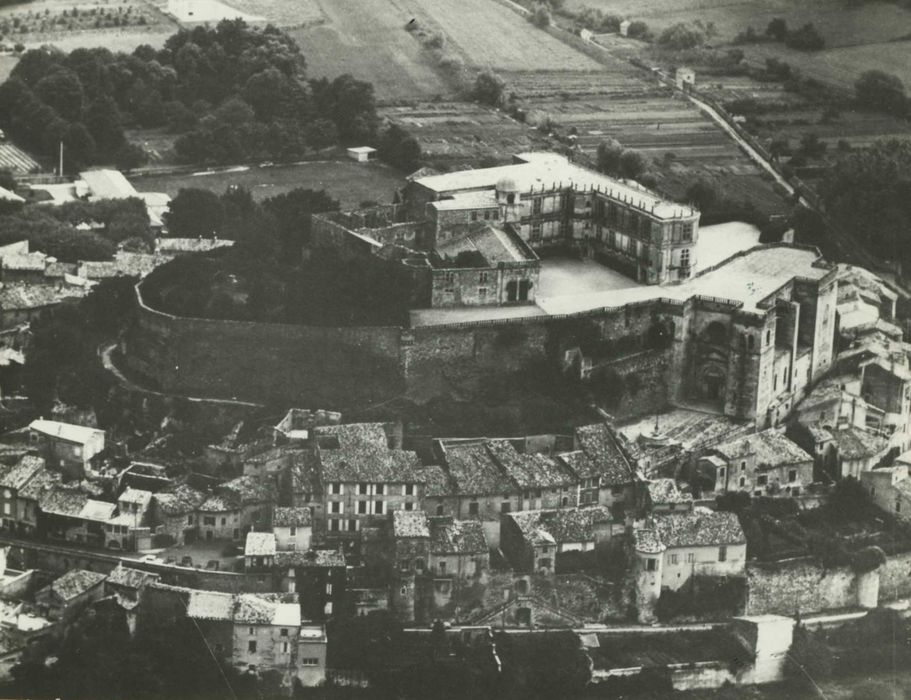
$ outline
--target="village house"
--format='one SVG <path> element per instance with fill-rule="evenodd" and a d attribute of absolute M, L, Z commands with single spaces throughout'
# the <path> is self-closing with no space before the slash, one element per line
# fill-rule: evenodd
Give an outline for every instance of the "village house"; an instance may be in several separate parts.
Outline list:
<path fill-rule="evenodd" d="M 288 444 L 295 446 L 308 445 L 311 431 L 318 426 L 340 424 L 342 417 L 341 413 L 319 409 L 315 411 L 297 408 L 291 408 L 279 422 L 273 427 L 273 438 L 276 445 Z"/>
<path fill-rule="evenodd" d="M 247 532 L 244 551 L 245 565 L 245 571 L 249 573 L 258 573 L 272 570 L 276 553 L 276 539 L 274 534 L 270 532 Z"/>
<path fill-rule="evenodd" d="M 25 455 L 12 466 L 0 465 L 0 512 L 2 512 L 2 526 L 5 531 L 27 536 L 34 533 L 38 523 L 38 512 L 37 501 L 22 496 L 23 489 L 41 472 L 45 469 L 44 459 L 30 455 Z"/>
<path fill-rule="evenodd" d="M 169 491 L 158 492 L 154 495 L 153 500 L 157 534 L 169 539 L 171 543 L 180 546 L 194 539 L 199 533 L 198 509 L 207 498 L 206 494 L 185 484 L 181 484 Z"/>
<path fill-rule="evenodd" d="M 516 571 L 527 573 L 540 573 L 549 574 L 558 573 L 559 564 L 558 555 L 568 552 L 588 552 L 609 541 L 611 537 L 611 512 L 603 506 L 591 506 L 582 508 L 548 511 L 536 510 L 515 512 L 504 516 L 501 522 L 501 549 Z"/>
<path fill-rule="evenodd" d="M 29 424 L 29 439 L 45 460 L 48 467 L 60 469 L 72 478 L 82 478 L 94 457 L 105 449 L 105 432 L 102 430 L 48 420 L 38 419 Z"/>
<path fill-rule="evenodd" d="M 278 589 L 284 592 L 299 594 L 302 613 L 307 620 L 322 621 L 344 612 L 347 592 L 347 563 L 344 555 L 341 551 L 326 549 L 313 549 L 305 551 L 276 551 L 274 564 L 278 577 Z"/>
<path fill-rule="evenodd" d="M 322 685 L 326 680 L 328 638 L 325 625 L 308 622 L 302 622 L 300 629 L 298 644 L 298 662 L 297 679 L 303 687 L 316 687 Z"/>
<path fill-rule="evenodd" d="M 393 551 L 391 556 L 393 566 L 400 572 L 414 571 L 422 574 L 427 568 L 430 557 L 430 541 L 431 537 L 429 519 L 423 510 L 418 511 L 396 511 L 391 514 L 391 523 Z"/>
<path fill-rule="evenodd" d="M 578 506 L 603 505 L 618 513 L 627 508 L 637 509 L 640 501 L 638 479 L 634 464 L 621 446 L 619 437 L 606 422 L 577 427 L 574 432 L 574 451 L 559 456 L 579 479 Z"/>
<path fill-rule="evenodd" d="M 661 478 L 648 481 L 646 487 L 647 511 L 654 514 L 680 512 L 690 512 L 693 507 L 693 499 L 691 495 L 680 491 L 674 479 L 670 478 Z"/>
<path fill-rule="evenodd" d="M 277 489 L 274 479 L 265 477 L 261 478 L 248 475 L 239 477 L 218 486 L 197 508 L 197 519 L 200 536 L 207 540 L 226 539 L 240 541 L 251 527 L 264 528 L 268 526 L 271 510 L 277 499 Z"/>
<path fill-rule="evenodd" d="M 35 605 L 42 615 L 53 621 L 62 621 L 66 624 L 72 621 L 87 606 L 103 597 L 106 575 L 82 569 L 72 569 L 35 594 Z"/>
<path fill-rule="evenodd" d="M 414 452 L 391 448 L 389 436 L 381 423 L 362 423 L 315 427 L 315 450 L 323 491 L 323 502 L 322 516 L 325 520 L 327 537 L 332 540 L 357 540 L 364 524 L 382 521 L 388 513 L 398 510 L 415 510 L 419 508 L 423 494 L 423 485 L 420 473 L 420 461 Z"/>
<path fill-rule="evenodd" d="M 118 498 L 117 507 L 117 514 L 105 523 L 105 546 L 109 548 L 128 550 L 138 550 L 140 541 L 144 543 L 150 535 L 149 527 L 151 518 L 151 504 L 153 496 L 152 492 L 128 487 L 121 494 Z"/>
<path fill-rule="evenodd" d="M 861 483 L 873 502 L 882 510 L 904 521 L 911 521 L 911 479 L 909 475 L 907 464 L 896 464 L 895 466 L 878 468 L 863 472 L 859 477 Z"/>
<path fill-rule="evenodd" d="M 55 486 L 44 492 L 40 497 L 38 502 L 44 529 L 48 538 L 103 547 L 106 543 L 105 525 L 114 517 L 117 508 L 116 504 L 90 498 L 84 491 L 73 487 Z"/>
<path fill-rule="evenodd" d="M 136 634 L 141 609 L 142 595 L 145 587 L 160 580 L 160 575 L 124 566 L 122 561 L 109 574 L 104 582 L 105 595 L 112 596 L 124 613 L 131 636 Z"/>
<path fill-rule="evenodd" d="M 714 483 L 714 493 L 720 494 L 732 491 L 744 491 L 753 495 L 768 496 L 778 495 L 797 496 L 813 481 L 813 457 L 775 428 L 767 430 L 713 446 L 709 454 L 719 460 L 700 459 L 699 467 L 707 481 Z"/>
<path fill-rule="evenodd" d="M 437 576 L 451 576 L 464 579 L 478 576 L 489 569 L 489 545 L 480 522 L 476 520 L 458 520 L 448 516 L 430 517 L 430 569 Z"/>
<path fill-rule="evenodd" d="M 325 660 L 313 655 L 301 660 L 299 653 L 301 626 L 300 607 L 294 597 L 281 594 L 231 594 L 208 591 L 189 590 L 186 611 L 187 616 L 198 623 L 213 653 L 239 670 L 260 673 L 277 670 L 281 675 L 283 685 L 289 687 L 293 685 L 301 669 L 306 669 L 305 678 L 315 677 L 314 670 L 325 672 Z M 313 646 L 308 642 L 305 647 L 311 655 Z"/>
<path fill-rule="evenodd" d="M 820 441 L 818 448 L 823 456 L 823 462 L 835 466 L 830 475 L 838 479 L 849 477 L 860 478 L 861 474 L 881 464 L 891 450 L 889 440 L 880 434 L 851 426 L 828 430 L 822 429 L 816 432 L 816 436 Z"/>
<path fill-rule="evenodd" d="M 310 507 L 274 507 L 272 513 L 272 531 L 275 537 L 277 551 L 306 551 L 310 549 L 312 537 L 312 519 Z"/>

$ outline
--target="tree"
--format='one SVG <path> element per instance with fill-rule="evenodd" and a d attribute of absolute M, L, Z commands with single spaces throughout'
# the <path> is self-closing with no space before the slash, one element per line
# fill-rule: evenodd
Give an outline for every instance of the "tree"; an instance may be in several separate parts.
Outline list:
<path fill-rule="evenodd" d="M 701 177 L 689 187 L 686 192 L 686 198 L 697 206 L 702 212 L 710 209 L 719 201 L 719 193 L 714 183 Z"/>
<path fill-rule="evenodd" d="M 85 100 L 85 93 L 81 82 L 77 74 L 70 70 L 63 68 L 58 68 L 37 82 L 35 89 L 35 94 L 64 118 L 70 121 L 81 121 Z"/>
<path fill-rule="evenodd" d="M 325 190 L 317 190 L 297 188 L 287 193 L 263 200 L 262 207 L 274 219 L 279 242 L 280 253 L 285 260 L 300 260 L 302 249 L 310 243 L 311 214 L 338 210 L 340 205 L 338 201 L 327 194 Z"/>
<path fill-rule="evenodd" d="M 85 115 L 84 122 L 98 149 L 98 156 L 103 159 L 112 157 L 126 142 L 119 111 L 115 102 L 110 97 L 103 95 L 96 98 L 89 106 Z"/>
<path fill-rule="evenodd" d="M 534 9 L 530 17 L 530 21 L 536 26 L 540 28 L 546 28 L 552 23 L 552 19 L 550 11 L 547 5 L 543 4 L 539 4 Z"/>
<path fill-rule="evenodd" d="M 627 36 L 647 41 L 651 40 L 652 34 L 647 24 L 642 21 L 638 20 L 630 23 L 627 29 Z"/>
<path fill-rule="evenodd" d="M 670 26 L 662 32 L 658 39 L 658 43 L 667 48 L 675 50 L 685 50 L 692 49 L 705 43 L 706 35 L 704 31 L 698 27 L 687 23 L 681 22 Z"/>
<path fill-rule="evenodd" d="M 415 138 L 411 136 L 399 126 L 393 124 L 386 131 L 381 138 L 379 146 L 379 155 L 383 160 L 404 172 L 410 173 L 419 168 L 422 153 L 420 145 Z"/>
<path fill-rule="evenodd" d="M 616 139 L 608 138 L 601 141 L 598 146 L 596 158 L 599 171 L 611 175 L 617 175 L 620 171 L 620 159 L 623 152 L 623 147 Z"/>
<path fill-rule="evenodd" d="M 224 206 L 220 198 L 214 193 L 209 190 L 194 188 L 184 188 L 171 200 L 168 211 L 164 217 L 168 230 L 169 235 L 177 237 L 188 237 L 195 238 L 200 236 L 207 237 L 218 233 L 222 226 L 225 214 Z"/>
<path fill-rule="evenodd" d="M 871 70 L 863 73 L 855 84 L 855 94 L 858 104 L 863 108 L 898 115 L 905 115 L 908 110 L 908 101 L 904 84 L 899 77 L 877 70 Z"/>
<path fill-rule="evenodd" d="M 501 78 L 491 71 L 482 71 L 477 75 L 472 92 L 471 97 L 479 102 L 493 106 L 498 106 L 502 101 L 505 84 Z"/>
<path fill-rule="evenodd" d="M 788 29 L 786 21 L 782 18 L 773 18 L 767 26 L 765 33 L 768 36 L 777 41 L 784 41 L 788 34 Z"/>
<path fill-rule="evenodd" d="M 819 33 L 813 24 L 809 23 L 804 25 L 797 30 L 789 32 L 785 39 L 785 43 L 788 47 L 805 51 L 814 51 L 823 49 L 825 46 L 825 40 Z"/>
<path fill-rule="evenodd" d="M 649 162 L 645 155 L 638 151 L 631 149 L 625 149 L 620 156 L 620 171 L 623 177 L 635 179 L 647 170 Z"/>

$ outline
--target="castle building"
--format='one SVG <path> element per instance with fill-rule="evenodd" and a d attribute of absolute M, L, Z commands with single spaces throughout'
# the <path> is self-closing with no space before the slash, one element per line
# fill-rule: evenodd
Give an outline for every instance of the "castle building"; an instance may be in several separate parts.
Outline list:
<path fill-rule="evenodd" d="M 571 162 L 564 156 L 552 153 L 526 153 L 515 156 L 513 165 L 462 171 L 416 178 L 406 184 L 403 199 L 412 217 L 429 221 L 428 246 L 434 247 L 442 243 L 453 226 L 481 221 L 494 222 L 512 227 L 521 239 L 535 249 L 571 245 L 590 257 L 597 257 L 643 284 L 662 284 L 689 279 L 696 264 L 695 253 L 700 214 L 696 208 L 666 201 L 653 192 L 632 181 L 617 180 Z"/>

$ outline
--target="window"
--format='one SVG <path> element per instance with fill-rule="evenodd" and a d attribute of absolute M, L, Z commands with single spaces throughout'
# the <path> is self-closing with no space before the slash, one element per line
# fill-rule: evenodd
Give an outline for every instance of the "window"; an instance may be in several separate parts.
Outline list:
<path fill-rule="evenodd" d="M 758 475 L 756 482 L 758 486 L 765 486 L 767 483 L 768 478 L 767 475 L 760 475 L 759 477 Z"/>
<path fill-rule="evenodd" d="M 745 472 L 746 470 L 746 461 L 742 461 L 740 465 L 740 470 L 741 472 Z"/>
<path fill-rule="evenodd" d="M 255 640 L 252 640 L 248 641 L 248 652 L 251 653 L 256 653 L 257 651 L 257 643 Z"/>
<path fill-rule="evenodd" d="M 440 574 L 445 574 L 446 572 L 446 562 L 444 561 L 440 561 L 439 564 L 439 570 Z"/>
<path fill-rule="evenodd" d="M 280 636 L 285 637 L 289 636 L 288 635 L 288 629 L 286 628 L 282 628 L 280 631 Z"/>
<path fill-rule="evenodd" d="M 344 503 L 339 501 L 330 501 L 329 506 L 329 513 L 339 514 L 344 512 Z"/>
<path fill-rule="evenodd" d="M 538 197 L 533 199 L 533 204 L 532 213 L 536 215 L 541 214 L 542 210 L 542 198 Z"/>
<path fill-rule="evenodd" d="M 415 569 L 418 571 L 423 571 L 425 568 L 425 564 L 424 559 L 419 557 L 415 559 Z"/>
<path fill-rule="evenodd" d="M 340 521 L 337 519 L 329 519 L 328 523 L 330 531 L 336 532 L 340 530 Z"/>
<path fill-rule="evenodd" d="M 290 647 L 290 646 L 289 642 L 285 641 L 281 643 L 281 653 L 285 654 L 289 653 Z"/>
<path fill-rule="evenodd" d="M 677 554 L 673 554 L 669 555 L 669 563 L 672 565 L 677 565 L 679 561 L 679 555 Z"/>
<path fill-rule="evenodd" d="M 292 537 L 296 537 L 296 527 L 292 526 L 289 529 L 289 536 Z"/>
<path fill-rule="evenodd" d="M 414 484 L 405 484 L 403 488 L 404 495 L 409 496 L 413 496 L 415 492 L 415 488 Z"/>
<path fill-rule="evenodd" d="M 377 484 L 374 488 L 374 494 L 377 495 L 385 495 L 386 491 L 386 485 L 384 484 Z"/>
<path fill-rule="evenodd" d="M 306 666 L 319 666 L 319 660 L 320 659 L 316 658 L 309 657 L 301 659 L 301 665 Z"/>
<path fill-rule="evenodd" d="M 486 272 L 480 272 L 479 274 L 479 278 L 478 280 L 480 284 L 486 284 L 488 281 L 488 273 Z"/>
<path fill-rule="evenodd" d="M 656 560 L 652 558 L 649 558 L 645 560 L 646 566 L 646 571 L 652 572 L 656 570 Z"/>
<path fill-rule="evenodd" d="M 193 523 L 193 515 L 191 514 L 192 515 L 188 515 L 187 522 L 188 525 L 192 525 Z"/>
<path fill-rule="evenodd" d="M 470 215 L 471 221 L 477 221 L 478 219 L 478 212 L 476 211 L 472 211 Z"/>
<path fill-rule="evenodd" d="M 330 493 L 334 495 L 340 495 L 343 493 L 342 484 L 338 482 L 334 482 L 330 484 Z"/>
<path fill-rule="evenodd" d="M 718 562 L 725 562 L 727 559 L 727 546 L 720 546 L 718 554 Z"/>
<path fill-rule="evenodd" d="M 725 467 L 720 467 L 718 470 L 718 476 L 723 479 L 725 475 Z"/>
<path fill-rule="evenodd" d="M 488 292 L 488 288 L 486 287 L 479 287 L 478 290 L 478 295 L 480 300 L 485 301 L 486 301 Z"/>
<path fill-rule="evenodd" d="M 797 470 L 793 469 L 788 471 L 788 478 L 789 482 L 794 483 L 797 479 Z"/>
<path fill-rule="evenodd" d="M 501 513 L 509 513 L 511 508 L 511 504 L 509 501 L 505 501 L 501 503 Z"/>
<path fill-rule="evenodd" d="M 533 241 L 540 241 L 542 236 L 542 226 L 540 222 L 532 223 L 531 229 L 530 240 Z"/>
<path fill-rule="evenodd" d="M 367 495 L 369 491 L 369 487 L 367 483 L 359 483 L 358 486 L 358 494 L 361 495 Z"/>
<path fill-rule="evenodd" d="M 374 512 L 377 514 L 383 514 L 384 512 L 384 502 L 380 500 L 376 500 L 378 501 L 375 501 L 375 508 Z"/>
<path fill-rule="evenodd" d="M 693 222 L 684 222 L 682 229 L 682 237 L 684 241 L 688 241 L 692 240 L 693 230 Z"/>
<path fill-rule="evenodd" d="M 213 526 L 217 523 L 215 517 L 211 516 L 204 516 L 203 521 L 205 525 Z"/>
<path fill-rule="evenodd" d="M 359 521 L 355 519 L 348 519 L 348 529 L 350 532 L 359 531 Z"/>
<path fill-rule="evenodd" d="M 484 214 L 484 218 L 485 220 L 489 220 L 491 216 L 491 212 L 489 211 L 485 211 Z"/>
<path fill-rule="evenodd" d="M 765 343 L 766 345 L 770 344 L 771 340 L 771 330 L 767 330 L 766 332 L 766 336 Z"/>
<path fill-rule="evenodd" d="M 897 500 L 895 505 L 895 509 L 896 513 L 900 513 L 901 511 L 901 502 Z"/>
<path fill-rule="evenodd" d="M 694 563 L 695 561 L 695 553 L 689 552 L 691 553 L 687 553 L 686 558 L 686 562 L 689 563 Z"/>
<path fill-rule="evenodd" d="M 690 249 L 682 249 L 680 256 L 680 263 L 682 268 L 688 268 L 690 265 Z"/>
<path fill-rule="evenodd" d="M 358 501 L 357 506 L 357 514 L 368 514 L 368 501 Z"/>
<path fill-rule="evenodd" d="M 407 502 L 403 504 L 403 510 L 408 511 L 413 511 L 414 509 L 414 505 L 416 505 L 412 502 Z"/>
<path fill-rule="evenodd" d="M 469 515 L 478 515 L 479 511 L 479 506 L 478 502 L 470 502 L 468 508 Z"/>
<path fill-rule="evenodd" d="M 221 525 L 224 526 L 228 525 L 227 524 L 227 519 L 226 517 L 222 517 L 221 521 Z"/>
<path fill-rule="evenodd" d="M 742 476 L 741 476 L 739 480 L 739 483 L 740 487 L 745 487 L 746 483 L 746 478 Z"/>
<path fill-rule="evenodd" d="M 330 583 L 326 583 L 326 595 L 332 595 L 333 591 L 333 585 L 330 581 Z"/>
<path fill-rule="evenodd" d="M 324 614 L 327 615 L 331 615 L 333 611 L 333 604 L 330 600 L 330 602 L 326 602 L 324 606 Z"/>
<path fill-rule="evenodd" d="M 436 515 L 440 516 L 444 515 L 444 505 L 441 503 L 436 506 Z"/>
<path fill-rule="evenodd" d="M 11 510 L 10 503 L 6 501 L 3 505 L 3 511 L 4 515 L 9 515 L 11 514 Z"/>

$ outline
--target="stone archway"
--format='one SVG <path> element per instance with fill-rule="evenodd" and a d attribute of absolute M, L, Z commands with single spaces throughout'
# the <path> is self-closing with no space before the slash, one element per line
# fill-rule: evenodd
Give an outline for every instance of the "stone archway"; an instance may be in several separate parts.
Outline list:
<path fill-rule="evenodd" d="M 726 372 L 723 368 L 716 364 L 710 364 L 702 369 L 699 375 L 699 393 L 702 398 L 712 401 L 719 401 L 724 399 L 727 380 Z"/>

